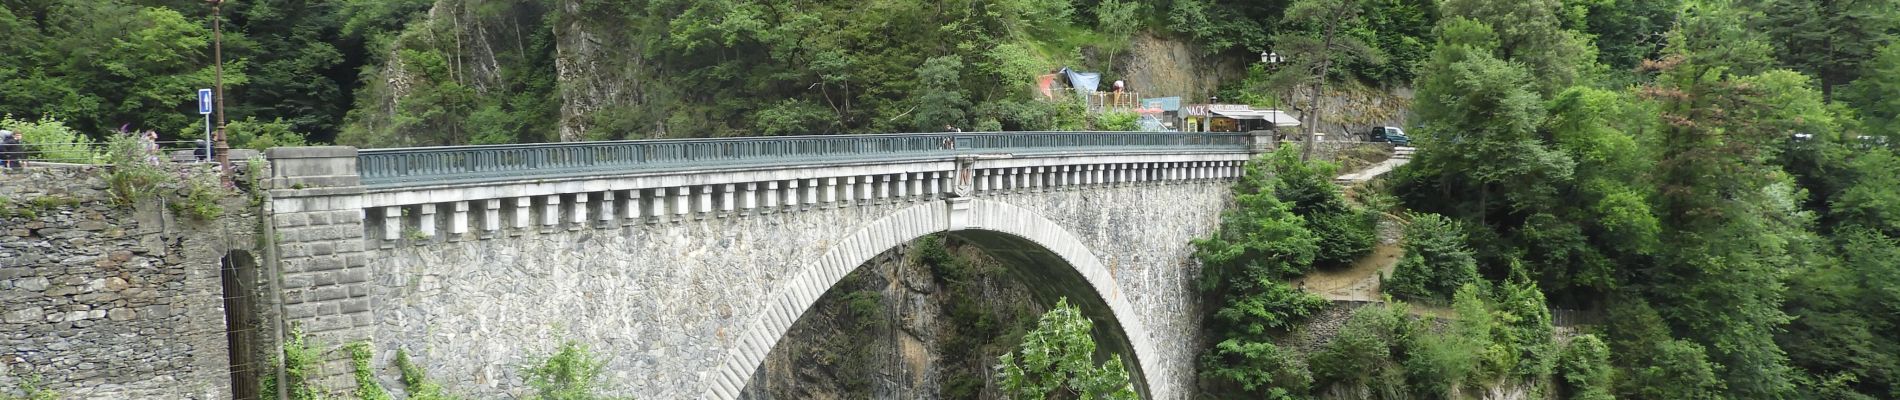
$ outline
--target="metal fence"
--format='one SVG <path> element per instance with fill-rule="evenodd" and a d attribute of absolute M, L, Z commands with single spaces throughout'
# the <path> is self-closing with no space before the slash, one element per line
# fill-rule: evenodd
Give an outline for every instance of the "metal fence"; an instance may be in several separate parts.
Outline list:
<path fill-rule="evenodd" d="M 365 186 L 381 187 L 562 177 L 607 172 L 644 172 L 713 167 L 748 167 L 840 162 L 947 158 L 965 154 L 1058 154 L 1073 153 L 1247 151 L 1251 137 L 1242 133 L 1040 132 L 1014 132 L 1006 133 L 943 133 L 680 139 L 510 145 L 432 147 L 360 150 L 357 169 Z"/>
<path fill-rule="evenodd" d="M 83 142 L 79 143 L 20 143 L 21 151 L 9 154 L 0 154 L 0 156 L 11 156 L 29 166 L 94 165 L 106 163 L 107 158 L 106 142 Z M 195 145 L 194 141 L 155 141 L 158 150 L 151 155 L 157 160 L 180 162 L 190 162 L 190 158 L 181 159 L 172 155 L 173 152 L 192 151 Z"/>

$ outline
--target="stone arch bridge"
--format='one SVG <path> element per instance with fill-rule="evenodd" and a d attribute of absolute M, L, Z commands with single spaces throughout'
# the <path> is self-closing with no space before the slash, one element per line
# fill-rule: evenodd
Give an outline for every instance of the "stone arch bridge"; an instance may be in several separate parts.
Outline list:
<path fill-rule="evenodd" d="M 565 339 L 585 343 L 606 362 L 608 380 L 639 398 L 736 398 L 783 332 L 836 281 L 874 256 L 926 234 L 945 232 L 1028 267 L 1012 272 L 1048 295 L 1069 296 L 1098 321 L 1097 338 L 1126 354 L 1144 398 L 1186 399 L 1192 385 L 1198 309 L 1193 287 L 1199 269 L 1190 260 L 1189 240 L 1212 232 L 1243 162 L 1260 146 L 1248 134 L 1083 132 L 1079 133 L 959 133 L 678 140 L 361 150 L 341 146 L 271 149 L 270 234 L 277 242 L 266 251 L 284 317 L 320 344 L 372 340 L 381 366 L 402 348 L 436 379 L 490 398 L 505 395 L 523 365 Z M 350 386 L 340 359 L 325 365 L 334 386 Z"/>

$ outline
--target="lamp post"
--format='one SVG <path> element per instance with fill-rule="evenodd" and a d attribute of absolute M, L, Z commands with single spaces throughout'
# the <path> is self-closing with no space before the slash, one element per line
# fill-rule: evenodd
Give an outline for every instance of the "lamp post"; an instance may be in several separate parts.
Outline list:
<path fill-rule="evenodd" d="M 1284 61 L 1284 58 L 1275 52 L 1265 51 L 1260 52 L 1261 62 L 1271 66 L 1276 65 Z"/>
<path fill-rule="evenodd" d="M 217 122 L 215 133 L 213 138 L 214 142 L 213 156 L 219 166 L 222 183 L 228 187 L 233 184 L 231 174 L 232 168 L 229 158 L 229 147 L 226 135 L 226 119 L 224 111 L 224 101 L 222 79 L 221 37 L 221 4 L 224 0 L 206 0 L 212 7 L 212 17 L 214 37 L 213 43 L 214 59 L 214 105 Z"/>

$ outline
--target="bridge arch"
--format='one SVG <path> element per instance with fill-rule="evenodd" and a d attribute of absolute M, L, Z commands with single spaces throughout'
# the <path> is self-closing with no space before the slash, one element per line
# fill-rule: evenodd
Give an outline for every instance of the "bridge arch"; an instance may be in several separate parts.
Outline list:
<path fill-rule="evenodd" d="M 812 306 L 842 278 L 881 253 L 929 234 L 946 233 L 974 242 L 987 250 L 1002 250 L 1033 261 L 1035 265 L 1067 267 L 1055 273 L 1073 281 L 1067 294 L 1096 320 L 1098 339 L 1104 347 L 1123 348 L 1130 354 L 1125 361 L 1135 385 L 1145 398 L 1172 398 L 1172 390 L 1153 380 L 1143 371 L 1153 371 L 1157 352 L 1135 307 L 1127 301 L 1110 269 L 1077 235 L 1032 210 L 999 201 L 959 198 L 925 203 L 898 210 L 832 240 L 821 257 L 806 262 L 808 267 L 770 296 L 765 310 L 745 327 L 737 345 L 728 350 L 724 364 L 708 377 L 706 398 L 734 399 L 745 386 L 768 354 L 803 313 Z"/>

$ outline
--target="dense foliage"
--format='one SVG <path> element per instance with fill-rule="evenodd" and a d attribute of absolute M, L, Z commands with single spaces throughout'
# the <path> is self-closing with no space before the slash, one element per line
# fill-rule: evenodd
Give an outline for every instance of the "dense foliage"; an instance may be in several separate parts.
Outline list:
<path fill-rule="evenodd" d="M 1110 81 L 1129 75 L 1136 42 L 1154 37 L 1192 44 L 1234 101 L 1308 109 L 1328 81 L 1415 88 L 1416 160 L 1391 175 L 1391 192 L 1410 211 L 1402 260 L 1384 288 L 1400 297 L 1453 306 L 1448 327 L 1430 329 L 1400 308 L 1364 311 L 1324 347 L 1308 355 L 1276 344 L 1325 303 L 1285 283 L 1316 269 L 1346 265 L 1367 253 L 1380 215 L 1350 204 L 1329 181 L 1334 169 L 1284 150 L 1248 166 L 1218 233 L 1193 244 L 1200 263 L 1208 343 L 1198 365 L 1211 395 L 1239 397 L 1430 397 L 1523 385 L 1573 398 L 1900 398 L 1900 205 L 1900 136 L 1900 0 L 1272 0 L 980 0 L 918 1 L 662 0 L 627 2 L 526 0 L 255 0 L 224 3 L 222 68 L 232 146 L 254 148 L 312 143 L 390 146 L 629 138 L 960 130 L 1129 129 L 1137 122 L 1128 113 L 1090 114 L 1081 101 L 1040 101 L 1035 78 L 1062 66 L 1103 73 Z M 198 0 L 7 0 L 0 16 L 0 128 L 22 131 L 41 157 L 116 162 L 110 190 L 124 201 L 153 195 L 167 179 L 137 162 L 135 144 L 112 131 L 156 129 L 166 141 L 199 137 L 192 92 L 212 84 L 210 9 Z M 1600 335 L 1550 340 L 1551 306 L 1607 313 Z M 1291 57 L 1285 66 L 1253 63 L 1262 50 Z"/>
<path fill-rule="evenodd" d="M 1419 160 L 1399 171 L 1396 191 L 1409 208 L 1444 215 L 1466 244 L 1481 281 L 1525 282 L 1510 276 L 1529 275 L 1555 301 L 1567 307 L 1609 310 L 1607 351 L 1577 338 L 1561 353 L 1527 342 L 1519 358 L 1555 357 L 1560 392 L 1570 397 L 1703 398 L 1875 398 L 1895 395 L 1892 354 L 1897 339 L 1870 333 L 1895 326 L 1894 314 L 1880 302 L 1848 301 L 1900 286 L 1871 274 L 1891 273 L 1894 230 L 1888 228 L 1900 194 L 1890 172 L 1895 165 L 1884 141 L 1882 102 L 1861 93 L 1878 93 L 1891 76 L 1875 61 L 1893 33 L 1894 2 L 1742 1 L 1685 1 L 1680 5 L 1578 2 L 1556 21 L 1500 2 L 1445 3 L 1437 45 L 1418 78 Z M 1407 258 L 1387 288 L 1412 296 L 1438 296 L 1471 276 L 1420 278 L 1413 257 L 1416 230 L 1446 223 L 1423 217 L 1407 233 Z M 1521 284 L 1507 283 L 1497 296 L 1535 302 Z M 1592 37 L 1602 52 L 1594 53 L 1574 48 Z M 1520 375 L 1551 368 L 1547 365 L 1520 367 Z M 1613 21 L 1627 22 L 1634 31 L 1616 32 Z M 1500 14 L 1535 23 L 1500 22 Z M 1655 40 L 1629 37 L 1659 32 Z M 1599 370 L 1606 359 L 1616 373 Z"/>
<path fill-rule="evenodd" d="M 1118 355 L 1099 365 L 1094 361 L 1096 346 L 1090 333 L 1093 323 L 1077 307 L 1069 305 L 1066 298 L 1061 298 L 1052 309 L 1041 317 L 1036 327 L 1025 336 L 1020 351 L 1000 356 L 999 380 L 1003 390 L 1012 399 L 1103 399 L 1132 400 L 1138 398 L 1127 371 Z"/>

